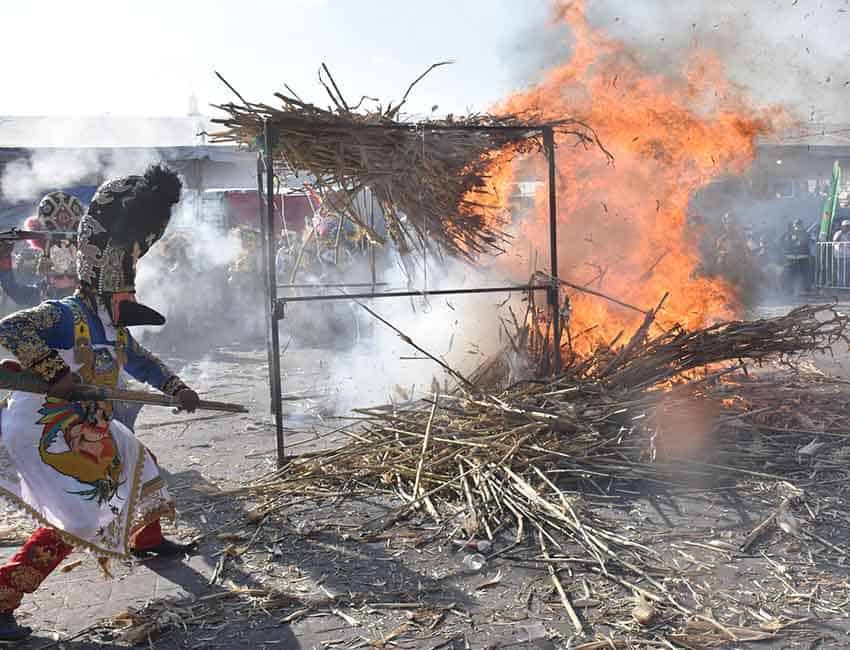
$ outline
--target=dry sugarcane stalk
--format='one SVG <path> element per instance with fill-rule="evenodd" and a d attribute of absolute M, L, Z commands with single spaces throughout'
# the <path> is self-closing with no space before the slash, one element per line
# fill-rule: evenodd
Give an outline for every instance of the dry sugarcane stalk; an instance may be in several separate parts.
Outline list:
<path fill-rule="evenodd" d="M 437 394 L 434 399 L 432 408 L 427 425 L 426 426 L 422 446 L 422 451 L 417 468 L 416 476 L 413 493 L 414 498 L 418 498 L 420 495 L 419 491 L 420 481 L 426 453 L 430 440 L 431 430 L 438 403 L 439 396 Z"/>
<path fill-rule="evenodd" d="M 414 123 L 398 122 L 399 113 L 415 83 L 443 62 L 434 65 L 411 84 L 398 104 L 374 111 L 358 111 L 348 105 L 326 65 L 320 69 L 320 81 L 335 107 L 327 110 L 301 100 L 295 93 L 275 93 L 283 105 L 279 108 L 248 102 L 219 75 L 242 103 L 217 106 L 227 116 L 213 120 L 224 128 L 213 136 L 216 142 L 238 142 L 252 146 L 262 139 L 266 121 L 273 128 L 276 161 L 314 176 L 316 190 L 326 199 L 339 192 L 347 198 L 332 207 L 359 226 L 374 243 L 385 241 L 356 209 L 354 198 L 368 187 L 380 206 L 389 234 L 403 252 L 411 249 L 417 241 L 426 248 L 434 243 L 453 255 L 472 260 L 484 253 L 502 252 L 509 237 L 505 230 L 507 222 L 503 201 L 487 183 L 494 165 L 504 165 L 516 156 L 541 151 L 543 139 L 538 125 L 527 128 L 534 115 L 475 115 Z M 577 120 L 567 119 L 546 125 L 557 130 L 561 139 L 570 136 L 599 148 L 608 156 L 592 129 Z"/>
<path fill-rule="evenodd" d="M 747 536 L 740 548 L 741 552 L 747 553 L 749 549 L 773 523 L 776 516 L 776 512 L 773 512 L 754 528 Z"/>
<path fill-rule="evenodd" d="M 584 636 L 584 628 L 568 596 L 565 591 L 555 568 L 551 563 L 547 563 L 547 568 L 552 582 L 558 593 L 566 612 L 577 632 L 580 636 Z M 539 533 L 539 541 L 542 552 L 546 560 L 550 559 L 548 551 L 542 533 Z"/>

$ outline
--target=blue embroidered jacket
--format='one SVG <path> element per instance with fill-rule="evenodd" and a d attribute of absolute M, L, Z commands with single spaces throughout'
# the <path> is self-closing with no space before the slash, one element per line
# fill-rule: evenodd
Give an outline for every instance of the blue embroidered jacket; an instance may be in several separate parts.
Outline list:
<path fill-rule="evenodd" d="M 76 303 L 78 309 L 85 317 L 90 333 L 92 345 L 115 345 L 115 341 L 107 340 L 103 324 L 92 305 L 84 298 L 78 294 L 60 301 L 46 301 L 35 307 L 14 313 L 0 320 L 0 344 L 13 353 L 22 365 L 52 384 L 70 370 L 57 351 L 73 349 L 75 344 L 75 330 L 72 303 Z M 186 385 L 161 361 L 142 346 L 128 333 L 124 370 L 137 380 L 148 384 L 170 395 L 174 395 Z"/>

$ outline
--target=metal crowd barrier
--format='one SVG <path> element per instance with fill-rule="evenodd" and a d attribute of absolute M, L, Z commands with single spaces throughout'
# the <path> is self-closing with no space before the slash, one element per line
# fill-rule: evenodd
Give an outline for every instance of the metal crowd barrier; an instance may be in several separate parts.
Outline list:
<path fill-rule="evenodd" d="M 815 265 L 815 283 L 818 288 L 841 289 L 850 289 L 850 242 L 818 242 L 817 247 Z"/>

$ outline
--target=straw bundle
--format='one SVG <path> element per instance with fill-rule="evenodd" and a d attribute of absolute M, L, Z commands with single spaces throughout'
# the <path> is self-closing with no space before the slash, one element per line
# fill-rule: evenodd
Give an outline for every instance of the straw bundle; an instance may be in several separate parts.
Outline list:
<path fill-rule="evenodd" d="M 493 167 L 507 164 L 515 156 L 542 150 L 542 126 L 555 128 L 561 138 L 570 135 L 585 143 L 599 144 L 593 130 L 575 119 L 544 125 L 528 125 L 529 115 L 475 115 L 409 122 L 400 121 L 399 115 L 414 82 L 399 104 L 367 110 L 349 104 L 329 74 L 330 83 L 323 83 L 334 105 L 326 109 L 304 101 L 292 93 L 274 93 L 283 105 L 278 107 L 244 101 L 217 106 L 228 116 L 212 120 L 225 128 L 213 136 L 217 142 L 235 142 L 253 145 L 263 140 L 265 122 L 270 123 L 275 161 L 312 176 L 317 190 L 330 204 L 331 210 L 340 213 L 366 231 L 373 241 L 383 243 L 383 239 L 355 209 L 355 197 L 368 187 L 381 208 L 387 231 L 400 250 L 421 249 L 434 243 L 447 253 L 472 261 L 481 254 L 501 252 L 508 239 L 506 205 L 508 196 L 498 196 L 488 181 Z M 335 190 L 341 190 L 342 197 L 331 198 Z"/>
<path fill-rule="evenodd" d="M 675 589 L 665 576 L 677 574 L 663 554 L 613 525 L 591 508 L 585 494 L 605 494 L 611 485 L 647 480 L 682 487 L 756 477 L 776 481 L 811 476 L 811 466 L 800 462 L 801 447 L 811 440 L 811 429 L 850 429 L 850 417 L 833 393 L 819 389 L 831 382 L 818 376 L 765 375 L 757 381 L 738 366 L 704 367 L 728 361 L 785 361 L 796 352 L 823 349 L 837 341 L 847 341 L 849 318 L 827 307 L 802 307 L 781 318 L 720 324 L 697 332 L 672 331 L 650 340 L 644 327 L 618 352 L 609 351 L 592 363 L 585 361 L 558 377 L 519 383 L 495 394 L 462 385 L 456 392 L 405 406 L 360 409 L 361 425 L 348 431 L 352 442 L 340 448 L 294 459 L 285 468 L 257 480 L 248 488 L 266 512 L 293 495 L 392 494 L 402 502 L 391 512 L 365 524 L 367 530 L 384 530 L 409 517 L 425 516 L 457 534 L 494 540 L 504 536 L 538 548 L 537 560 L 597 576 L 641 595 L 648 603 L 694 622 L 695 611 L 685 604 L 683 580 Z M 842 460 L 819 465 L 819 477 L 847 476 Z M 797 412 L 809 413 L 809 427 L 787 430 Z M 579 632 L 583 627 L 562 591 L 562 605 Z M 715 633 L 724 626 L 712 620 Z"/>

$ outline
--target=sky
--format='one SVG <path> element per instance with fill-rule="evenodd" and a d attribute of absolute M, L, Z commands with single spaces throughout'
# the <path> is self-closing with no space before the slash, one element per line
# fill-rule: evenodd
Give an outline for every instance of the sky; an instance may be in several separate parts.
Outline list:
<path fill-rule="evenodd" d="M 423 111 L 438 103 L 444 111 L 483 110 L 510 90 L 513 72 L 507 61 L 518 29 L 547 18 L 548 0 L 451 1 L 313 0 L 251 0 L 208 2 L 189 0 L 78 0 L 74 2 L 47 0 L 0 0 L 0 40 L 3 44 L 1 114 L 41 115 L 66 114 L 182 115 L 187 112 L 191 93 L 196 95 L 204 113 L 206 104 L 231 100 L 233 96 L 213 74 L 218 70 L 245 98 L 265 102 L 286 83 L 303 97 L 326 101 L 316 75 L 322 61 L 326 63 L 347 97 L 356 101 L 363 93 L 387 100 L 398 100 L 410 82 L 434 62 L 451 59 L 457 63 L 434 72 L 418 87 L 413 106 Z"/>
<path fill-rule="evenodd" d="M 412 112 L 427 112 L 436 104 L 439 113 L 483 111 L 514 90 L 530 85 L 545 67 L 569 53 L 569 35 L 550 24 L 550 0 L 224 0 L 217 2 L 190 0 L 0 0 L 0 38 L 5 56 L 0 64 L 0 115 L 185 115 L 193 93 L 204 113 L 215 114 L 207 105 L 234 98 L 213 73 L 219 70 L 249 101 L 274 101 L 273 93 L 286 83 L 305 99 L 327 103 L 316 72 L 325 61 L 348 99 L 355 102 L 363 93 L 386 101 L 399 99 L 409 83 L 432 63 L 452 58 L 455 64 L 432 72 L 414 91 L 409 105 Z M 684 50 L 698 44 L 716 49 L 727 64 L 731 75 L 759 102 L 791 105 L 798 114 L 850 122 L 850 0 L 587 0 L 590 22 L 638 47 L 640 55 L 654 68 L 676 67 Z"/>

